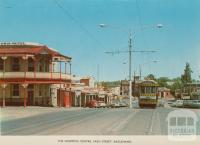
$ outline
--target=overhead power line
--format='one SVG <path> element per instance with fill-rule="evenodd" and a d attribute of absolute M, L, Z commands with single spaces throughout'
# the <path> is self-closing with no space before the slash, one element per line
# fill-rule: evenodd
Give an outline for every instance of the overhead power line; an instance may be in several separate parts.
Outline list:
<path fill-rule="evenodd" d="M 128 50 L 124 50 L 126 51 L 121 50 L 123 51 L 119 50 L 117 51 L 107 51 L 104 53 L 110 54 L 114 54 L 127 53 L 130 51 Z M 134 53 L 138 52 L 139 53 L 147 53 L 158 52 L 155 50 L 133 50 L 129 52 L 134 52 Z"/>
<path fill-rule="evenodd" d="M 141 8 L 140 10 L 139 1 L 138 0 L 134 1 L 136 2 L 136 8 L 138 16 L 139 26 L 140 24 L 140 29 L 142 33 L 142 35 L 143 41 L 147 48 L 148 49 L 149 48 L 146 40 L 145 35 L 143 29 L 144 31 L 144 27 L 142 21 Z"/>
<path fill-rule="evenodd" d="M 88 31 L 77 19 L 70 14 L 69 10 L 65 7 L 63 7 L 63 5 L 59 2 L 57 1 L 59 0 L 54 0 L 54 1 L 58 8 L 59 8 L 74 22 L 86 35 L 87 33 L 87 35 L 90 39 L 94 41 L 103 48 L 105 47 L 98 41 L 99 40 L 95 38 L 93 34 Z"/>

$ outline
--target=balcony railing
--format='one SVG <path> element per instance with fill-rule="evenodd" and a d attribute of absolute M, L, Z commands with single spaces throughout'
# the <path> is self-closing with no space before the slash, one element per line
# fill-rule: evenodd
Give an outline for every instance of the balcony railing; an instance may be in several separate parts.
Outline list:
<path fill-rule="evenodd" d="M 0 79 L 5 78 L 5 79 L 20 78 L 29 78 L 34 79 L 32 78 L 41 79 L 62 79 L 67 80 L 71 79 L 71 75 L 70 74 L 60 73 L 62 74 L 58 73 L 52 72 L 54 73 L 48 72 L 26 72 L 26 75 L 25 72 L 0 72 Z"/>

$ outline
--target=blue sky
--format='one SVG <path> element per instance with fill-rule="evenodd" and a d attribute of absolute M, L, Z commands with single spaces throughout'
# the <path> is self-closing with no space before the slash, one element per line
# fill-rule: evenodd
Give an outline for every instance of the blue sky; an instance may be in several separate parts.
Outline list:
<path fill-rule="evenodd" d="M 88 75 L 97 76 L 97 67 L 99 64 L 99 80 L 120 80 L 128 77 L 128 65 L 126 64 L 128 60 L 128 54 L 110 55 L 104 53 L 105 51 L 128 50 L 128 28 L 139 30 L 133 33 L 133 49 L 138 50 L 159 50 L 157 53 L 147 54 L 133 53 L 133 72 L 138 73 L 138 66 L 142 63 L 142 74 L 146 75 L 153 72 L 157 77 L 166 76 L 171 78 L 180 76 L 183 72 L 184 67 L 186 62 L 189 62 L 193 71 L 192 77 L 197 79 L 200 74 L 200 28 L 199 30 L 200 22 L 200 0 L 110 0 L 0 0 L 0 41 L 19 41 L 38 42 L 49 46 L 56 49 L 64 54 L 72 57 L 72 70 L 75 75 Z M 101 23 L 105 23 L 109 26 L 103 29 L 97 26 Z M 158 30 L 154 26 L 159 23 L 162 23 L 164 27 Z M 146 63 L 157 59 L 159 63 Z M 141 30 L 145 25 L 148 29 Z"/>

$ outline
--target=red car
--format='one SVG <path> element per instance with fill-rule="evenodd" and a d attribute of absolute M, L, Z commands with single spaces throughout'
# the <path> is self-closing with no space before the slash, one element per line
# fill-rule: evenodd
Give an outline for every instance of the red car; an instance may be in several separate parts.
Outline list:
<path fill-rule="evenodd" d="M 86 103 L 86 107 L 93 108 L 98 108 L 99 106 L 98 102 L 95 100 L 91 100 Z"/>

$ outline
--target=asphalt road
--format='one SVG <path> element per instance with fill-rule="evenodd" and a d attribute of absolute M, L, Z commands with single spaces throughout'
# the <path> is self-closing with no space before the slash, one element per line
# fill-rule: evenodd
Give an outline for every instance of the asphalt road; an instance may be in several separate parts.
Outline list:
<path fill-rule="evenodd" d="M 1 121 L 1 134 L 4 135 L 168 135 L 168 126 L 166 121 L 168 113 L 176 109 L 173 108 L 168 108 L 146 109 L 133 109 L 121 108 L 117 109 L 103 108 L 101 109 L 83 109 L 70 111 L 64 110 L 53 112 L 48 113 L 40 115 L 32 116 L 24 118 L 5 121 Z M 195 112 L 199 120 L 197 123 L 197 134 L 200 134 L 200 110 L 191 110 Z"/>

